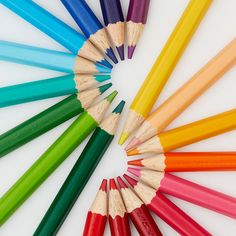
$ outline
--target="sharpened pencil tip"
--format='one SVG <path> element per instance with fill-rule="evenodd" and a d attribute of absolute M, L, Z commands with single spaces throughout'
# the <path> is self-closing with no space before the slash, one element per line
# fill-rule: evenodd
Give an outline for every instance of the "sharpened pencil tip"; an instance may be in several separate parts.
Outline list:
<path fill-rule="evenodd" d="M 135 148 L 135 149 L 130 150 L 126 152 L 128 157 L 129 156 L 139 155 L 139 151 Z"/>
<path fill-rule="evenodd" d="M 130 175 L 124 174 L 123 176 L 129 184 L 133 187 L 135 187 L 137 185 L 138 181 L 137 181 L 129 176 Z"/>
<path fill-rule="evenodd" d="M 141 173 L 141 170 L 136 168 L 132 168 L 128 167 L 127 171 L 132 174 L 138 177 L 140 177 Z"/>
<path fill-rule="evenodd" d="M 113 67 L 106 59 L 103 59 L 103 60 L 99 62 L 99 63 L 108 68 L 111 70 Z"/>
<path fill-rule="evenodd" d="M 94 64 L 96 65 L 96 68 L 99 73 L 109 73 L 107 74 L 111 73 L 111 69 L 103 66 L 104 65 L 102 65 L 98 63 Z"/>
<path fill-rule="evenodd" d="M 107 101 L 111 103 L 117 95 L 118 93 L 116 90 L 114 91 L 104 99 L 108 100 Z"/>
<path fill-rule="evenodd" d="M 129 143 L 126 147 L 125 150 L 128 151 L 137 147 L 140 143 L 139 139 L 138 139 L 134 137 Z"/>
<path fill-rule="evenodd" d="M 144 159 L 140 159 L 136 160 L 128 161 L 128 165 L 138 166 L 143 167 L 142 160 Z"/>
<path fill-rule="evenodd" d="M 107 179 L 103 179 L 103 180 L 99 189 L 100 190 L 107 192 Z"/>
<path fill-rule="evenodd" d="M 117 181 L 119 185 L 120 188 L 128 188 L 128 187 L 125 183 L 120 176 L 118 178 L 117 176 Z"/>
<path fill-rule="evenodd" d="M 113 113 L 115 113 L 120 114 L 122 111 L 124 107 L 125 103 L 125 102 L 126 101 L 122 100 L 113 111 Z"/>
<path fill-rule="evenodd" d="M 113 48 L 110 48 L 106 50 L 106 54 L 116 65 L 118 62 L 118 61 L 115 55 L 113 50 L 111 49 Z"/>
<path fill-rule="evenodd" d="M 122 132 L 122 134 L 121 135 L 118 143 L 119 145 L 123 145 L 128 138 L 129 136 L 126 132 Z"/>
<path fill-rule="evenodd" d="M 95 75 L 94 77 L 97 82 L 103 82 L 108 80 L 112 78 L 111 77 L 110 75 Z"/>
<path fill-rule="evenodd" d="M 128 59 L 132 59 L 136 46 L 128 46 Z"/>
<path fill-rule="evenodd" d="M 105 92 L 107 90 L 112 86 L 112 83 L 108 83 L 108 84 L 103 85 L 99 87 L 99 90 L 101 94 Z"/>
<path fill-rule="evenodd" d="M 116 183 L 114 179 L 110 179 L 109 183 L 109 187 L 110 191 L 112 189 L 118 189 Z"/>
<path fill-rule="evenodd" d="M 124 45 L 120 46 L 115 48 L 117 48 L 117 51 L 121 60 L 123 61 L 125 59 L 124 50 Z"/>

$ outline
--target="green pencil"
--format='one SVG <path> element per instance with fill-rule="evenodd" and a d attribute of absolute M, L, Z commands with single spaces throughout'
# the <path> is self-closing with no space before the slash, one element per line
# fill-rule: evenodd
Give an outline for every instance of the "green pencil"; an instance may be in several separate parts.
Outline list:
<path fill-rule="evenodd" d="M 117 128 L 119 118 L 124 106 L 125 102 L 121 101 L 119 105 L 115 108 L 111 115 L 106 118 L 95 131 L 84 149 L 70 173 L 61 188 L 51 205 L 34 234 L 36 236 L 55 235 L 58 230 L 63 223 L 70 211 L 92 174 L 105 152 L 109 146 L 114 137 L 115 132 Z"/>
<path fill-rule="evenodd" d="M 43 134 L 59 125 L 75 116 L 79 114 L 89 107 L 97 97 L 111 87 L 111 82 L 98 88 L 93 89 L 82 92 L 77 95 L 76 94 L 72 95 L 58 103 L 22 123 L 6 132 L 0 135 L 0 157 L 2 157 Z"/>
<path fill-rule="evenodd" d="M 103 100 L 86 111 L 81 114 L 69 127 L 49 148 L 21 177 L 0 199 L 0 225 L 2 225 L 16 210 L 31 195 L 53 172 L 74 150 L 99 124 L 102 119 L 104 114 L 113 100 L 117 94 L 115 90 L 113 93 L 108 96 Z"/>

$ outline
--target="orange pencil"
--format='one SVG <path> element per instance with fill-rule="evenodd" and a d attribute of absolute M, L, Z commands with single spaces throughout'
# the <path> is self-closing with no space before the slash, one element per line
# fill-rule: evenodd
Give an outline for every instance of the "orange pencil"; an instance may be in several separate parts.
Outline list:
<path fill-rule="evenodd" d="M 210 87 L 215 83 L 228 71 L 236 64 L 236 38 L 235 38 L 200 70 L 186 83 L 180 88 L 147 118 L 138 130 L 137 134 L 135 136 L 126 148 L 126 150 L 132 149 L 137 146 L 146 141 L 155 135 L 161 132 L 178 116 L 190 105 Z"/>
<path fill-rule="evenodd" d="M 236 152 L 168 152 L 170 153 L 161 154 L 148 158 L 130 161 L 127 163 L 130 165 L 144 167 L 148 169 L 159 171 L 172 172 L 176 172 L 199 171 L 227 171 L 225 170 L 231 171 L 236 170 Z"/>
<path fill-rule="evenodd" d="M 155 136 L 147 141 L 136 148 L 127 152 L 128 156 L 141 154 L 144 153 L 163 153 L 185 146 L 220 134 L 226 132 L 236 129 L 236 109 L 233 109 L 226 112 L 215 115 L 186 125 L 182 126 L 176 128 L 159 134 L 159 135 Z"/>

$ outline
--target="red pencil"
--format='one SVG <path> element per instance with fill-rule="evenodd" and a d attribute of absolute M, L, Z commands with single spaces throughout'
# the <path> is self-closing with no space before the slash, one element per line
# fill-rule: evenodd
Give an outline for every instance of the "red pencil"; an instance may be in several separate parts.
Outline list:
<path fill-rule="evenodd" d="M 163 195 L 158 191 L 157 192 L 152 188 L 142 183 L 137 181 L 129 176 L 125 174 L 124 177 L 132 187 L 138 196 L 143 200 L 147 207 L 163 220 L 178 233 L 183 236 L 208 236 L 212 235 L 201 226 L 189 216 Z"/>
<path fill-rule="evenodd" d="M 102 183 L 94 201 L 88 213 L 87 217 L 83 234 L 83 236 L 103 236 L 107 219 L 107 181 L 105 178 L 102 182 Z"/>
<path fill-rule="evenodd" d="M 197 205 L 211 210 L 227 216 L 236 219 L 236 198 L 211 189 L 173 175 L 168 173 L 160 172 L 149 170 L 142 169 L 128 168 L 129 172 L 140 178 L 140 180 L 146 183 L 155 189 L 167 194 L 181 199 Z"/>
<path fill-rule="evenodd" d="M 111 234 L 113 236 L 131 236 L 131 233 L 129 224 L 128 215 L 121 196 L 114 179 L 110 179 L 109 194 L 109 222 Z"/>
<path fill-rule="evenodd" d="M 121 194 L 125 204 L 127 211 L 139 234 L 139 235 L 144 236 L 162 236 L 162 234 L 159 229 L 151 215 L 148 209 L 145 205 L 135 193 L 130 189 L 129 188 L 119 176 L 117 180 L 119 184 Z"/>

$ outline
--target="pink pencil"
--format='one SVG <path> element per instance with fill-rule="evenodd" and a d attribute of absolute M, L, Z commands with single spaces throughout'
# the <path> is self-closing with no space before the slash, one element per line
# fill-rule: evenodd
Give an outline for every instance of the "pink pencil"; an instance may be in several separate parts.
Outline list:
<path fill-rule="evenodd" d="M 222 214 L 236 219 L 236 198 L 230 196 L 213 190 L 183 179 L 175 176 L 168 173 L 152 171 L 152 170 L 137 169 L 133 168 L 128 168 L 129 172 L 139 177 L 143 181 L 154 188 L 162 192 L 173 196 L 192 203 L 214 211 Z"/>
<path fill-rule="evenodd" d="M 152 211 L 174 229 L 178 233 L 183 236 L 208 236 L 212 235 L 201 226 L 173 203 L 169 200 L 159 191 L 156 192 L 154 189 L 142 183 L 135 180 L 129 176 L 125 174 L 124 177 L 132 187 L 135 192 L 143 201 L 151 211 Z"/>

